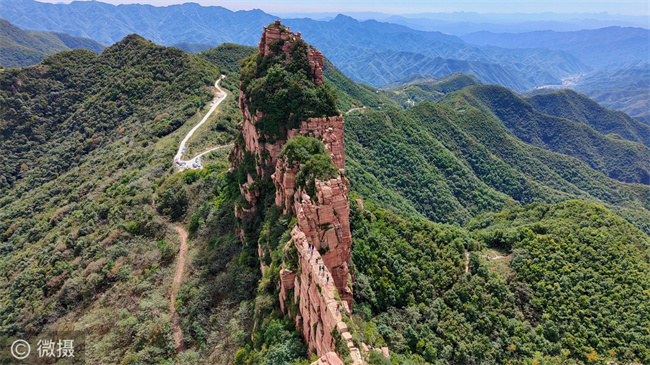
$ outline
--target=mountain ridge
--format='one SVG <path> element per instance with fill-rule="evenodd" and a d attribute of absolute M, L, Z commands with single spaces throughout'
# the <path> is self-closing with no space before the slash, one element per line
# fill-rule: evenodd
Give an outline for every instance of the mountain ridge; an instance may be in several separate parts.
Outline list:
<path fill-rule="evenodd" d="M 650 30 L 644 28 L 612 26 L 598 29 L 569 32 L 541 31 L 522 33 L 494 33 L 486 31 L 473 33 L 460 37 L 470 43 L 481 45 L 491 45 L 509 48 L 527 48 L 534 44 L 537 47 L 568 51 L 589 66 L 601 68 L 619 64 L 639 61 L 648 63 L 647 55 L 650 50 Z"/>
<path fill-rule="evenodd" d="M 576 158 L 522 142 L 484 105 L 471 106 L 457 96 L 473 90 L 457 89 L 476 80 L 461 74 L 428 93 L 460 99 L 447 105 L 424 101 L 404 110 L 381 90 L 353 82 L 313 49 L 305 48 L 224 45 L 195 54 L 156 45 L 134 34 L 98 55 L 86 50 L 65 51 L 49 57 L 39 65 L 0 71 L 0 158 L 7 169 L 0 172 L 0 353 L 10 359 L 10 335 L 32 341 L 71 328 L 85 334 L 81 351 L 89 363 L 271 364 L 311 364 L 303 334 L 322 333 L 315 339 L 346 358 L 350 347 L 360 349 L 367 363 L 480 363 L 535 362 L 557 364 L 568 361 L 647 362 L 650 240 L 650 186 L 615 181 Z M 203 169 L 179 171 L 172 164 L 180 140 L 209 107 L 215 78 L 227 74 L 220 84 L 229 94 L 202 137 L 234 144 L 239 168 L 234 170 L 221 150 L 207 156 Z M 345 244 L 311 252 L 306 243 L 339 242 L 350 241 L 330 232 L 341 232 L 348 209 L 354 279 L 349 281 L 354 301 L 350 316 L 333 303 L 346 301 L 347 291 L 330 291 L 335 269 L 328 280 L 313 262 L 316 258 L 331 259 Z M 177 292 L 171 289 L 181 241 L 171 226 L 185 226 L 190 236 L 185 272 Z M 276 149 L 288 132 L 291 115 L 315 117 L 292 142 Z M 175 293 L 175 309 L 188 351 L 175 352 L 169 294 Z M 266 50 L 275 53 L 259 75 L 252 59 L 245 60 L 241 74 L 237 65 L 242 58 Z M 496 107 L 505 111 L 524 104 L 506 93 Z M 243 116 L 258 121 L 243 134 L 236 128 Z M 295 318 L 281 313 L 310 313 L 297 329 Z M 273 170 L 257 165 L 277 153 Z M 577 103 L 569 116 L 578 121 L 584 104 Z M 304 222 L 315 223 L 301 235 L 291 233 Z M 263 138 L 246 138 L 253 129 L 269 131 Z M 342 181 L 350 181 L 349 200 L 344 198 Z M 245 144 L 269 147 L 251 153 Z M 314 211 L 330 225 L 316 225 Z M 289 193 L 292 176 L 296 186 L 297 198 Z M 305 215 L 284 214 L 300 208 Z M 243 78 L 241 95 L 237 74 Z M 577 121 L 564 125 L 575 130 Z M 607 148 L 595 155 L 608 156 Z"/>
<path fill-rule="evenodd" d="M 606 135 L 611 133 L 615 133 L 626 139 L 644 144 L 646 147 L 650 147 L 650 126 L 642 123 L 622 112 L 609 110 L 599 104 L 585 95 L 581 94 L 569 89 L 565 89 L 551 93 L 538 95 L 524 98 L 538 110 L 549 115 L 565 118 L 588 125 L 600 132 Z"/>
<path fill-rule="evenodd" d="M 7 67 L 18 67 L 31 65 L 39 62 L 47 56 L 61 51 L 80 48 L 90 50 L 96 53 L 100 53 L 106 47 L 88 38 L 74 37 L 64 33 L 52 32 L 27 31 L 19 28 L 6 20 L 0 18 L 0 65 Z"/>
<path fill-rule="evenodd" d="M 42 4 L 32 0 L 20 0 L 15 2 L 0 4 L 0 15 L 5 17 L 24 27 L 43 28 L 69 32 L 74 35 L 89 36 L 105 43 L 111 43 L 130 33 L 137 33 L 158 43 L 169 45 L 184 42 L 210 44 L 228 42 L 256 45 L 255 30 L 276 18 L 259 10 L 233 12 L 223 8 L 175 5 L 167 7 L 128 5 L 115 6 L 97 2 L 74 2 L 68 5 Z M 457 37 L 435 32 L 418 31 L 399 25 L 370 20 L 362 22 L 343 16 L 325 22 L 308 19 L 287 19 L 284 24 L 300 28 L 304 38 L 319 48 L 335 64 L 344 70 L 350 57 L 364 53 L 385 51 L 422 53 L 430 57 L 454 58 L 459 60 L 499 64 L 517 75 L 517 83 L 503 81 L 507 86 L 526 89 L 536 86 L 560 83 L 562 77 L 587 71 L 588 67 L 582 64 L 572 56 L 562 51 L 538 50 L 515 51 L 490 47 L 478 47 L 470 45 Z M 219 31 L 213 29 L 210 24 L 221 24 Z M 32 14 L 29 18 L 22 16 L 26 10 Z M 425 49 L 420 46 L 427 43 Z M 367 84 L 371 79 L 365 78 Z"/>
<path fill-rule="evenodd" d="M 552 151 L 576 157 L 590 165 L 594 169 L 600 171 L 613 178 L 624 182 L 650 185 L 650 150 L 645 139 L 639 143 L 610 137 L 596 131 L 592 126 L 602 130 L 596 122 L 586 124 L 544 114 L 538 111 L 525 100 L 515 95 L 511 91 L 499 86 L 471 86 L 452 96 L 445 103 L 449 105 L 458 103 L 458 97 L 469 104 L 493 114 L 501 121 L 509 132 L 524 142 Z M 636 127 L 647 129 L 639 123 Z"/>

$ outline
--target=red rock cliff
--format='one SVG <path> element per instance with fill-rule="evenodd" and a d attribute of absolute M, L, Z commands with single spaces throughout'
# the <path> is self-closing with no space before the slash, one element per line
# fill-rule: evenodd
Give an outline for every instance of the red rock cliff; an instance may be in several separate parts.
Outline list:
<path fill-rule="evenodd" d="M 308 119 L 301 122 L 298 128 L 282 131 L 286 139 L 264 137 L 256 126 L 264 116 L 260 113 L 251 113 L 249 97 L 241 91 L 239 100 L 243 121 L 240 127 L 243 141 L 235 145 L 230 158 L 234 170 L 242 163 L 247 152 L 255 156 L 257 179 L 271 178 L 276 188 L 275 202 L 284 214 L 291 214 L 296 217 L 298 222 L 291 232 L 292 239 L 286 246 L 295 245 L 298 253 L 298 271 L 281 270 L 280 299 L 283 312 L 289 314 L 286 307 L 292 302 L 298 306 L 298 313 L 290 313 L 295 316 L 296 326 L 301 332 L 311 351 L 315 351 L 320 357 L 319 364 L 338 364 L 342 363 L 336 352 L 336 342 L 347 347 L 355 364 L 362 364 L 360 353 L 353 345 L 351 336 L 343 319 L 343 313 L 351 309 L 353 299 L 351 285 L 353 278 L 349 273 L 350 253 L 352 243 L 349 222 L 348 183 L 344 176 L 345 154 L 343 139 L 343 119 L 341 115 Z M 339 171 L 338 176 L 326 181 L 315 180 L 315 194 L 312 198 L 301 188 L 296 188 L 295 179 L 299 167 L 289 168 L 293 161 L 278 158 L 286 141 L 298 135 L 317 138 L 322 141 Z M 300 38 L 300 33 L 294 34 L 277 22 L 265 28 L 258 47 L 259 55 L 263 57 L 275 55 L 273 48 L 278 52 L 285 52 L 289 60 L 294 41 Z M 260 197 L 255 179 L 249 173 L 247 182 L 239 187 L 249 207 L 238 207 L 236 213 L 240 219 L 255 212 Z M 322 85 L 323 54 L 310 46 L 307 50 L 307 59 L 316 84 Z M 273 42 L 285 41 L 280 48 Z M 287 295 L 293 289 L 293 296 Z"/>

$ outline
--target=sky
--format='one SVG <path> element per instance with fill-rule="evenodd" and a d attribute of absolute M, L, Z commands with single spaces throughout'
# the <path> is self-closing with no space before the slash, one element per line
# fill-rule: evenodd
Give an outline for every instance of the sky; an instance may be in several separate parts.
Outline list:
<path fill-rule="evenodd" d="M 544 12 L 567 13 L 599 13 L 606 12 L 610 14 L 633 15 L 643 15 L 650 16 L 650 0 L 626 0 L 622 1 L 602 0 L 547 0 L 543 1 L 525 0 L 473 0 L 469 1 L 429 0 L 324 0 L 319 1 L 291 0 L 274 1 L 270 0 L 260 0 L 256 1 L 248 0 L 241 1 L 231 0 L 100 0 L 104 2 L 114 4 L 136 3 L 163 6 L 188 2 L 194 2 L 206 6 L 221 6 L 233 10 L 242 10 L 261 9 L 267 12 L 287 13 L 294 12 L 351 12 L 366 11 L 381 12 L 391 14 L 409 14 L 431 12 L 455 12 L 459 11 L 485 13 L 540 13 Z M 68 3 L 73 0 L 37 0 L 42 2 L 61 3 Z"/>

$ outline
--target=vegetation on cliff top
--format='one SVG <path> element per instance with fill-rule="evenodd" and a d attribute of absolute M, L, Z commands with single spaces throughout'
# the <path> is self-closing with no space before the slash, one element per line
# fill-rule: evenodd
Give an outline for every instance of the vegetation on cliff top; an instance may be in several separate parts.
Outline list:
<path fill-rule="evenodd" d="M 300 122 L 312 117 L 334 116 L 338 114 L 335 99 L 335 94 L 325 85 L 318 85 L 309 65 L 307 53 L 309 45 L 300 38 L 293 41 L 280 40 L 271 42 L 268 47 L 275 55 L 268 55 L 264 57 L 258 54 L 253 55 L 243 61 L 240 77 L 242 90 L 248 99 L 246 101 L 253 116 L 258 111 L 264 114 L 256 125 L 264 135 L 274 138 L 286 138 L 283 134 L 289 129 L 296 128 Z M 283 52 L 282 48 L 285 42 L 291 42 L 292 46 L 288 55 Z"/>
<path fill-rule="evenodd" d="M 288 141 L 284 146 L 278 158 L 286 157 L 288 163 L 290 168 L 294 167 L 296 163 L 299 169 L 295 177 L 296 188 L 301 187 L 306 190 L 309 195 L 314 197 L 315 193 L 315 179 L 324 180 L 328 180 L 339 175 L 338 169 L 334 164 L 330 153 L 326 151 L 323 143 L 319 140 L 315 138 L 302 136 L 298 135 Z"/>

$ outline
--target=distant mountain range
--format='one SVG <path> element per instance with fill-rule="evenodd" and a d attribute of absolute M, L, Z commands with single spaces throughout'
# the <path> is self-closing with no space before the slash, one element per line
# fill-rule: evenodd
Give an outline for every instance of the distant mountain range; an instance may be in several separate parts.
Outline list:
<path fill-rule="evenodd" d="M 351 78 L 363 81 L 374 86 L 383 86 L 388 87 L 392 84 L 413 75 L 423 74 L 440 77 L 459 72 L 471 74 L 476 76 L 483 81 L 487 83 L 507 85 L 511 88 L 521 90 L 527 89 L 531 84 L 522 81 L 523 74 L 504 67 L 499 64 L 431 57 L 419 53 L 409 52 L 402 52 L 384 51 L 375 53 L 370 53 L 357 58 L 341 67 L 342 71 Z"/>
<path fill-rule="evenodd" d="M 39 62 L 47 56 L 61 51 L 80 48 L 90 50 L 96 53 L 100 53 L 105 47 L 105 46 L 91 39 L 86 38 L 74 37 L 64 33 L 31 31 L 26 31 L 19 28 L 4 19 L 0 19 L 0 64 L 4 67 L 19 67 L 34 64 Z"/>
<path fill-rule="evenodd" d="M 181 43 L 170 45 L 173 47 L 179 48 L 187 52 L 194 53 L 195 53 L 214 48 L 214 46 L 210 44 L 196 43 L 183 42 Z"/>
<path fill-rule="evenodd" d="M 620 26 L 567 32 L 539 31 L 515 34 L 507 33 L 476 32 L 458 37 L 436 31 L 432 13 L 422 17 L 383 17 L 388 20 L 427 30 L 415 30 L 402 25 L 370 20 L 361 21 L 342 15 L 322 14 L 328 21 L 305 18 L 284 19 L 283 24 L 300 30 L 304 39 L 318 48 L 342 71 L 356 81 L 379 87 L 418 73 L 439 77 L 455 72 L 471 73 L 485 83 L 497 84 L 519 91 L 526 91 L 541 87 L 561 88 L 570 87 L 587 94 L 608 107 L 623 110 L 640 119 L 650 112 L 647 99 L 650 87 L 628 86 L 639 75 L 648 82 L 648 57 L 650 45 L 650 31 L 646 29 Z M 226 42 L 257 46 L 259 29 L 277 18 L 260 10 L 234 12 L 219 6 L 206 7 L 191 3 L 161 7 L 137 4 L 116 6 L 95 1 L 78 1 L 67 4 L 42 3 L 32 0 L 3 0 L 0 4 L 0 16 L 23 28 L 63 32 L 82 37 L 88 37 L 105 44 L 113 44 L 129 34 L 136 33 L 158 44 L 174 46 L 195 53 Z M 452 14 L 441 20 L 462 25 L 463 16 L 474 25 L 485 20 L 476 14 Z M 605 25 L 617 24 L 613 18 L 599 15 L 596 19 Z M 639 18 L 629 17 L 619 24 L 638 24 Z M 570 18 L 557 16 L 554 21 L 571 22 Z M 521 22 L 533 21 L 526 15 L 521 15 Z M 608 85 L 596 85 L 605 78 Z M 425 27 L 425 19 L 432 22 L 430 27 Z M 507 23 L 512 24 L 514 19 L 511 15 Z M 468 26 L 468 32 L 478 29 Z M 366 19 L 377 15 L 365 14 Z"/>
<path fill-rule="evenodd" d="M 610 70 L 607 69 L 595 71 L 580 78 L 577 83 L 573 88 L 578 91 L 584 93 L 607 108 L 621 110 L 650 125 L 650 67 L 640 67 L 622 68 Z"/>
<path fill-rule="evenodd" d="M 536 50 L 511 50 L 495 47 L 479 47 L 470 45 L 459 38 L 438 32 L 417 31 L 400 25 L 379 22 L 372 20 L 361 22 L 346 16 L 340 15 L 330 21 L 317 21 L 310 19 L 287 19 L 284 24 L 301 30 L 304 39 L 317 47 L 345 73 L 361 62 L 368 63 L 368 54 L 374 53 L 378 63 L 386 56 L 380 52 L 406 52 L 419 53 L 425 56 L 491 64 L 494 69 L 507 68 L 486 79 L 520 91 L 543 85 L 557 83 L 566 76 L 591 70 L 572 56 L 562 51 Z M 234 12 L 220 7 L 204 7 L 192 3 L 162 7 L 155 7 L 147 5 L 112 5 L 99 2 L 74 2 L 70 4 L 49 4 L 28 0 L 8 0 L 0 3 L 0 16 L 26 28 L 61 31 L 77 36 L 90 37 L 102 43 L 111 44 L 118 41 L 128 34 L 136 33 L 159 44 L 172 45 L 185 42 L 217 45 L 226 42 L 257 46 L 257 33 L 260 28 L 277 18 L 259 10 Z M 395 76 L 376 78 L 377 72 L 351 74 L 354 80 L 378 86 L 397 80 L 405 75 L 394 71 Z M 451 70 L 471 72 L 488 66 L 473 65 L 459 69 L 450 66 Z M 402 65 L 386 65 L 394 70 Z M 427 68 L 419 73 L 432 73 Z M 486 78 L 486 73 L 476 75 Z"/>
<path fill-rule="evenodd" d="M 8 20 L 22 28 L 63 32 L 76 36 L 91 38 L 101 43 L 110 45 L 119 41 L 127 35 L 135 33 L 158 44 L 168 46 L 184 42 L 217 45 L 226 42 L 248 45 L 256 45 L 259 40 L 259 29 L 278 18 L 259 10 L 234 12 L 219 6 L 203 7 L 194 3 L 161 7 L 137 4 L 117 6 L 96 1 L 76 1 L 69 4 L 57 4 L 43 3 L 32 0 L 2 0 L 0 4 L 0 17 Z"/>
<path fill-rule="evenodd" d="M 374 20 L 403 25 L 417 30 L 430 31 L 437 31 L 459 36 L 481 31 L 487 31 L 497 33 L 520 33 L 541 30 L 552 30 L 560 32 L 575 31 L 587 29 L 597 29 L 614 26 L 627 27 L 649 27 L 647 16 L 622 15 L 620 14 L 612 15 L 605 13 L 554 13 L 550 12 L 542 13 L 480 13 L 464 11 L 460 12 L 452 12 L 405 14 L 399 15 L 376 12 L 349 12 L 305 13 L 297 12 L 276 14 L 285 18 L 309 18 L 326 21 L 334 18 L 340 13 L 347 15 L 359 20 Z"/>
<path fill-rule="evenodd" d="M 456 37 L 437 32 L 416 31 L 403 26 L 371 20 L 361 22 L 346 16 L 340 15 L 327 22 L 319 22 L 308 19 L 290 19 L 285 21 L 286 24 L 302 31 L 304 39 L 315 45 L 344 72 L 350 75 L 353 80 L 379 86 L 409 75 L 402 71 L 405 64 L 419 64 L 423 67 L 412 67 L 408 73 L 427 73 L 439 76 L 443 74 L 432 70 L 449 68 L 450 72 L 460 71 L 474 73 L 474 69 L 479 70 L 489 68 L 495 70 L 494 74 L 475 72 L 476 76 L 487 78 L 492 82 L 518 90 L 526 90 L 560 80 L 566 76 L 591 70 L 574 57 L 562 51 L 551 51 L 544 49 L 531 49 L 513 50 L 496 47 L 481 47 L 473 46 Z M 471 64 L 460 65 L 448 60 L 467 61 Z M 432 64 L 432 60 L 422 57 L 447 59 L 448 61 L 438 60 Z M 367 65 L 364 71 L 357 71 L 360 65 Z"/>
<path fill-rule="evenodd" d="M 600 29 L 569 32 L 541 31 L 522 33 L 493 33 L 485 31 L 470 34 L 460 37 L 471 44 L 483 46 L 495 46 L 509 48 L 527 48 L 536 47 L 568 52 L 585 64 L 594 68 L 632 66 L 650 63 L 650 30 L 641 28 L 619 27 L 609 27 Z"/>

